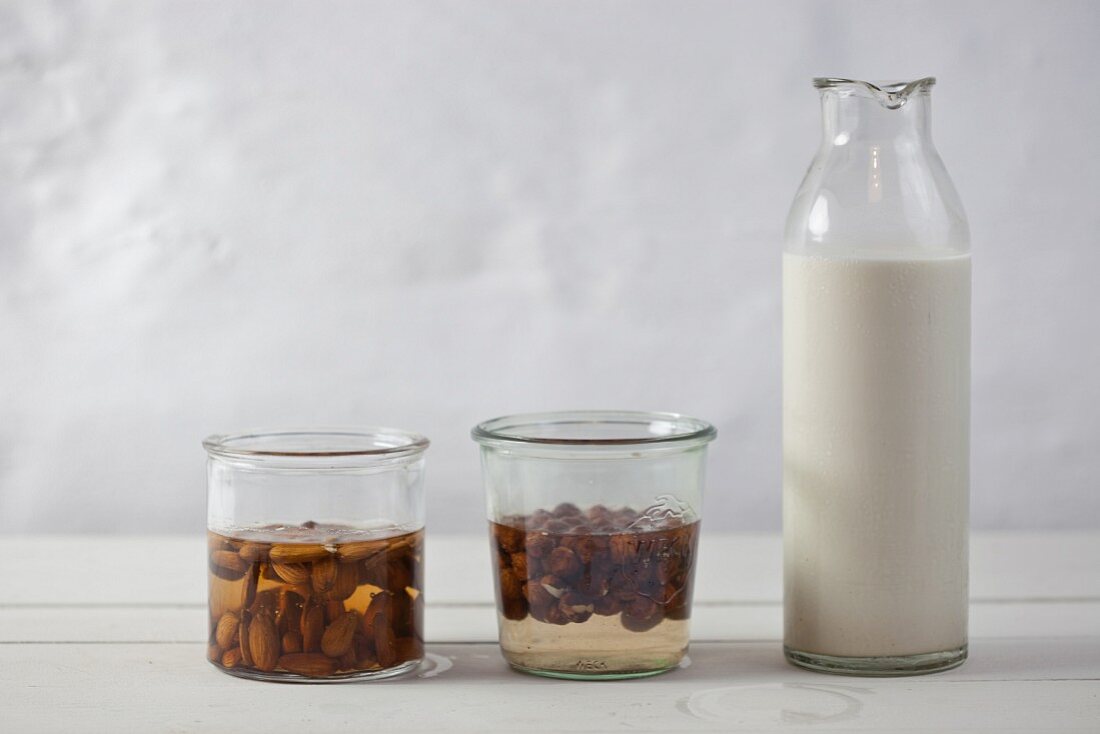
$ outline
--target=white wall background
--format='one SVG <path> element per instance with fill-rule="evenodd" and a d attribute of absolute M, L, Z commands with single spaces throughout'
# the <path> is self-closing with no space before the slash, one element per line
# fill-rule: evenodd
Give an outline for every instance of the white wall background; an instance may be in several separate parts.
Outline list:
<path fill-rule="evenodd" d="M 973 522 L 979 528 L 1100 528 L 1100 288 L 1100 93 L 1100 2 L 940 2 L 564 3 L 8 2 L 0 13 L 0 531 L 195 531 L 204 524 L 204 455 L 198 443 L 205 434 L 261 425 L 382 423 L 412 428 L 431 436 L 430 523 L 435 531 L 481 530 L 482 504 L 471 424 L 499 413 L 568 407 L 623 407 L 682 411 L 716 422 L 707 512 L 711 529 L 779 529 L 779 251 L 785 212 L 818 140 L 818 107 L 810 76 L 940 77 L 933 94 L 936 139 L 970 213 L 975 252 Z"/>

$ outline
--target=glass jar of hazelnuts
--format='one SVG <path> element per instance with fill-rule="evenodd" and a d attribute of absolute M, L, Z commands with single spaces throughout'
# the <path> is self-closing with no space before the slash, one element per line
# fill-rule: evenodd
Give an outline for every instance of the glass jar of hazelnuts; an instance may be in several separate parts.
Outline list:
<path fill-rule="evenodd" d="M 717 436 L 713 425 L 671 413 L 580 411 L 507 416 L 478 424 L 471 433 L 480 446 L 496 583 L 500 643 L 504 657 L 516 669 L 545 676 L 574 679 L 630 678 L 654 675 L 678 666 L 687 650 L 693 580 L 708 443 Z"/>

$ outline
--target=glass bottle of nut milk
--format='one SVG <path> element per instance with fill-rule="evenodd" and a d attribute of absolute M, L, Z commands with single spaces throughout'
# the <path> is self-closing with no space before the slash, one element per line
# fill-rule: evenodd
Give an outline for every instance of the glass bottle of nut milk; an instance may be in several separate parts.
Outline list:
<path fill-rule="evenodd" d="M 967 656 L 970 330 L 971 271 L 968 226 L 961 203 L 930 137 L 930 94 L 934 78 L 887 84 L 821 77 L 813 81 L 822 99 L 823 138 L 791 208 L 786 228 L 783 267 L 783 503 L 785 574 L 785 655 L 791 663 L 815 670 L 862 675 L 904 675 L 944 670 L 961 664 Z"/>

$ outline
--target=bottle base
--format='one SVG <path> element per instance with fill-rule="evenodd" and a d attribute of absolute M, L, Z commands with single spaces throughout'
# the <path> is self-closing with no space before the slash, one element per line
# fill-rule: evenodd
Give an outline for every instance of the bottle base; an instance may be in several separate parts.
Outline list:
<path fill-rule="evenodd" d="M 859 657 L 836 656 L 798 651 L 784 645 L 784 654 L 788 662 L 796 666 L 817 672 L 841 675 L 872 677 L 894 677 L 929 674 L 946 671 L 961 666 L 968 656 L 968 644 L 958 648 L 946 651 L 903 656 Z"/>

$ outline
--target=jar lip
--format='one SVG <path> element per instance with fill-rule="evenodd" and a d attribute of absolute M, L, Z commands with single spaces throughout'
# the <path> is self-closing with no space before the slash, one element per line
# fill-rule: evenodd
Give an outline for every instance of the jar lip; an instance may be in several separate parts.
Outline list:
<path fill-rule="evenodd" d="M 372 457 L 389 458 L 421 453 L 429 447 L 430 441 L 422 435 L 401 429 L 373 427 L 345 427 L 258 429 L 229 434 L 213 434 L 203 440 L 202 445 L 210 456 L 239 459 L 260 459 L 267 458 L 300 459 Z"/>
<path fill-rule="evenodd" d="M 516 414 L 499 417 L 479 423 L 471 431 L 472 439 L 483 445 L 503 444 L 571 447 L 636 446 L 711 442 L 718 433 L 710 423 L 678 413 L 664 412 L 599 410 L 579 410 Z"/>

